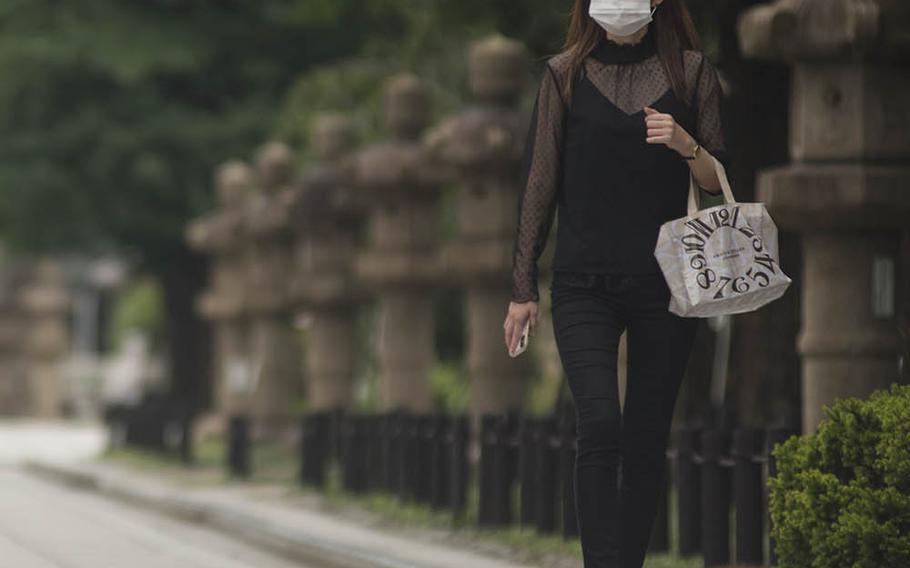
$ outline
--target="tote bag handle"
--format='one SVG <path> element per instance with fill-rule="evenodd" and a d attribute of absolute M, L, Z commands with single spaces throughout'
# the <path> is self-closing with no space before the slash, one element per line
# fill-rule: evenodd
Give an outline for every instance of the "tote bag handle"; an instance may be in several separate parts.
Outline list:
<path fill-rule="evenodd" d="M 709 154 L 714 164 L 715 170 L 721 185 L 725 204 L 731 204 L 736 203 L 723 164 L 715 157 Z M 690 170 L 689 178 L 690 182 L 688 198 L 688 215 L 691 216 L 697 213 L 699 209 L 698 200 L 698 190 L 697 183 L 694 176 Z"/>

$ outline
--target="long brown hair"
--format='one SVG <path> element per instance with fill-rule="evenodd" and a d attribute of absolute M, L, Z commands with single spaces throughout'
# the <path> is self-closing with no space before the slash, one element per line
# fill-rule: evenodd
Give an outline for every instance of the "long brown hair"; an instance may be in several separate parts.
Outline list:
<path fill-rule="evenodd" d="M 653 21 L 649 25 L 654 26 L 656 51 L 669 79 L 674 92 L 679 99 L 685 101 L 685 76 L 682 55 L 684 49 L 700 49 L 700 41 L 689 11 L 683 0 L 663 0 L 654 13 Z M 574 78 L 578 73 L 585 58 L 595 47 L 604 31 L 596 21 L 588 15 L 591 0 L 575 0 L 571 13 L 569 27 L 563 49 L 569 56 L 569 77 Z M 566 86 L 567 101 L 571 96 L 573 80 L 569 80 Z"/>

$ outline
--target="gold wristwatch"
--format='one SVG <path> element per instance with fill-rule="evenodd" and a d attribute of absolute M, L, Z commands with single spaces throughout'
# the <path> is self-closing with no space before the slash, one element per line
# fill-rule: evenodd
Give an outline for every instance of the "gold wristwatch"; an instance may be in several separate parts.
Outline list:
<path fill-rule="evenodd" d="M 700 149 L 700 144 L 696 142 L 696 143 L 695 147 L 691 156 L 684 156 L 684 159 L 689 160 L 693 160 L 697 158 L 698 153 Z"/>

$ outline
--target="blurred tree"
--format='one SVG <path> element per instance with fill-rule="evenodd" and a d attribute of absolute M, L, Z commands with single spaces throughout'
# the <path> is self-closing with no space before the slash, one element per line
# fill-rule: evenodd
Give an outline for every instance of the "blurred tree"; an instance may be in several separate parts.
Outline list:
<path fill-rule="evenodd" d="M 192 299 L 205 281 L 205 263 L 186 249 L 181 236 L 187 220 L 211 206 L 210 178 L 213 166 L 226 158 L 247 155 L 273 128 L 276 103 L 292 78 L 314 64 L 357 52 L 374 29 L 366 14 L 357 9 L 363 1 L 121 0 L 1 0 L 0 5 L 0 177 L 0 234 L 18 251 L 58 251 L 126 248 L 138 252 L 145 269 L 161 280 L 175 394 L 206 404 L 207 333 L 192 311 Z"/>

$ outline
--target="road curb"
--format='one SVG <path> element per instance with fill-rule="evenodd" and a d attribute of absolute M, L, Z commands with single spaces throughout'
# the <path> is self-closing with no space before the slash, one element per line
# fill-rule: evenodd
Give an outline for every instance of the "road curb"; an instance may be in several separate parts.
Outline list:
<path fill-rule="evenodd" d="M 173 518 L 205 526 L 292 561 L 328 568 L 422 568 L 415 564 L 357 548 L 354 543 L 344 545 L 315 539 L 306 535 L 283 528 L 255 515 L 233 509 L 224 505 L 214 505 L 180 495 L 172 491 L 134 487 L 105 475 L 69 465 L 31 461 L 25 465 L 25 469 L 45 479 L 77 489 L 94 492 L 127 504 Z"/>

